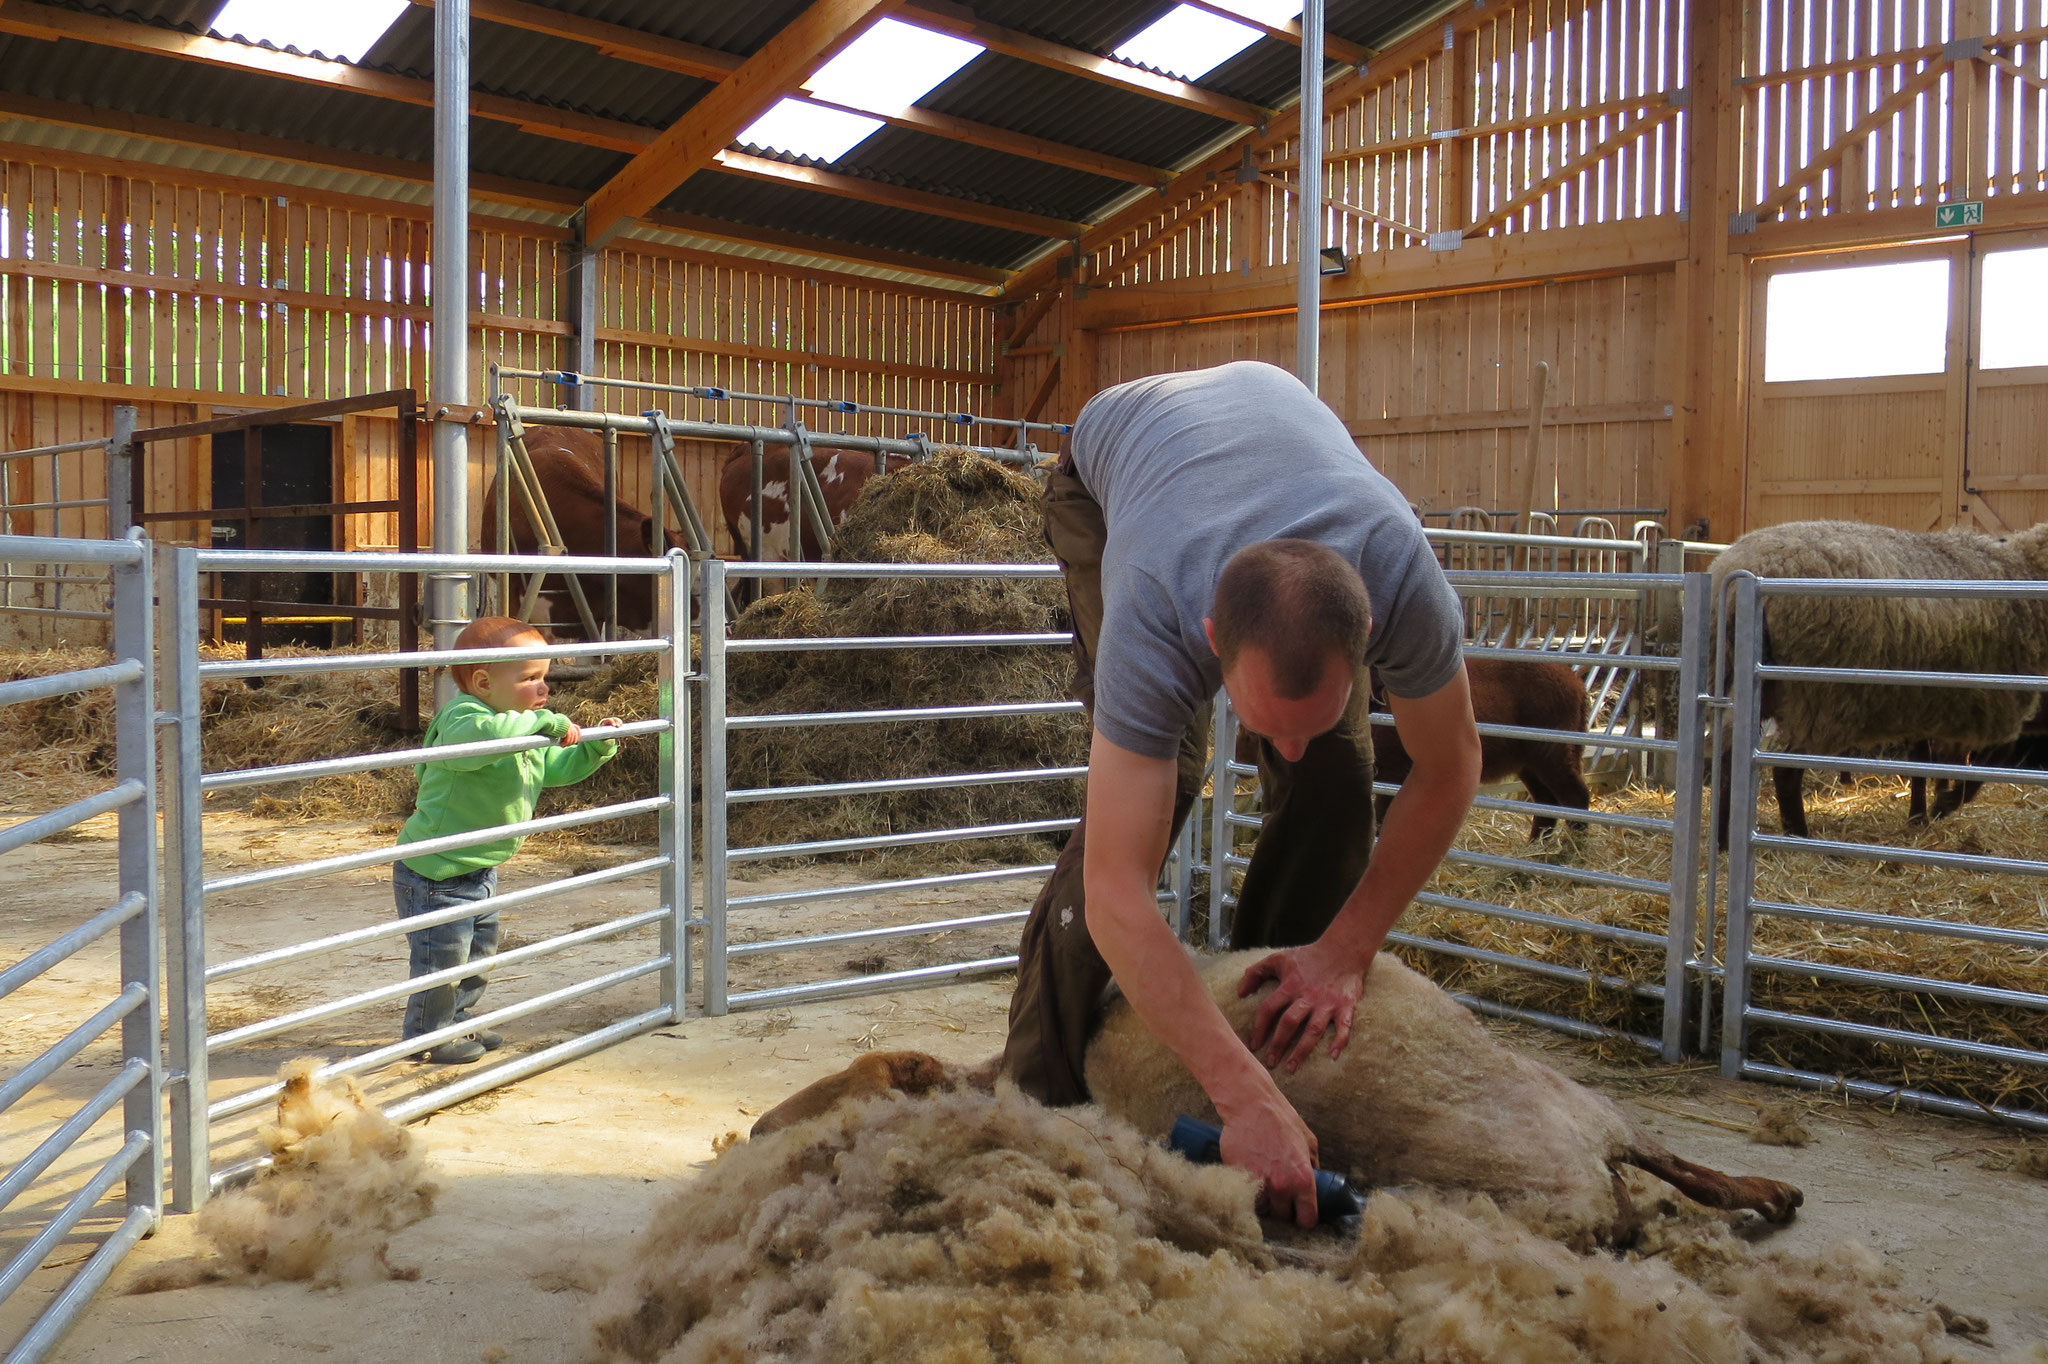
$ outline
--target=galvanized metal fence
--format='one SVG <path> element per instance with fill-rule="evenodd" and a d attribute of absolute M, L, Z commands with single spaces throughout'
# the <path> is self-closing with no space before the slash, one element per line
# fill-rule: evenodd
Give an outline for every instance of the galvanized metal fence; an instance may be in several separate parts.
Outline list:
<path fill-rule="evenodd" d="M 0 1112 L 7 1112 L 75 1061 L 86 1049 L 118 1028 L 120 1055 L 117 1073 L 0 1177 L 0 1213 L 15 1203 L 68 1154 L 77 1153 L 103 1118 L 120 1109 L 120 1146 L 75 1188 L 58 1191 L 63 1203 L 0 1268 L 0 1302 L 12 1297 L 117 1184 L 123 1185 L 124 1215 L 5 1355 L 6 1364 L 27 1364 L 42 1357 L 132 1246 L 156 1227 L 160 1215 L 163 1155 L 160 1091 L 163 1082 L 158 1015 L 156 792 L 152 575 L 148 547 L 135 539 L 102 541 L 0 536 L 0 560 L 33 555 L 39 562 L 111 571 L 112 661 L 107 665 L 0 683 L 0 708 L 78 694 L 110 693 L 116 733 L 113 784 L 103 791 L 0 828 L 0 858 L 111 811 L 117 818 L 118 882 L 114 901 L 0 972 L 0 999 L 8 999 L 110 934 L 119 934 L 119 967 L 111 999 L 53 1045 L 27 1057 L 0 1085 Z M 18 867 L 2 875 L 21 886 L 28 874 Z"/>
<path fill-rule="evenodd" d="M 1822 1088 L 1969 1117 L 1990 1117 L 2048 1132 L 2048 1113 L 1869 1079 L 1845 1067 L 1832 1073 L 1759 1059 L 1759 1033 L 1790 1031 L 1914 1053 L 1955 1056 L 2026 1071 L 2048 1069 L 2048 1049 L 1993 1040 L 1982 1016 L 1975 1030 L 1946 1023 L 1956 1005 L 1981 1005 L 2032 1017 L 2048 1010 L 2048 992 L 1830 961 L 1830 934 L 1892 934 L 1909 943 L 1961 941 L 2008 953 L 2008 974 L 2040 980 L 2039 963 L 2048 957 L 2048 931 L 1971 922 L 1958 895 L 1929 915 L 1910 902 L 1878 912 L 1761 893 L 1761 853 L 1788 859 L 1837 859 L 1870 872 L 1917 867 L 2018 878 L 2038 903 L 2048 862 L 2041 854 L 2008 856 L 1767 833 L 1758 828 L 1758 775 L 1764 766 L 1828 772 L 1871 772 L 1913 778 L 2048 785 L 2048 773 L 2013 768 L 1771 751 L 1764 744 L 1763 690 L 1767 684 L 1819 683 L 2039 692 L 2048 686 L 2044 676 L 1778 665 L 1765 662 L 1764 603 L 1768 598 L 1877 597 L 1923 601 L 1966 599 L 2048 601 L 2048 584 L 2033 582 L 1935 582 L 1759 578 L 1739 572 L 1726 580 L 1732 600 L 1732 681 L 1725 701 L 1730 812 L 1720 1057 L 1724 1074 Z M 1922 1019 L 1925 1028 L 1907 1028 L 1759 1003 L 1769 981 L 1800 979 L 1851 992 L 1893 992 L 1911 1003 L 1899 1014 Z M 1774 951 L 1758 946 L 1759 929 L 1774 923 L 1812 924 L 1802 942 Z M 1910 958 L 1913 948 L 1900 947 L 1889 955 Z"/>
<path fill-rule="evenodd" d="M 133 451 L 126 438 L 134 426 L 134 408 L 118 408 L 115 432 L 111 437 L 74 441 L 0 453 L 0 536 L 17 542 L 19 548 L 0 560 L 0 615 L 110 621 L 112 609 L 106 566 L 53 557 L 41 552 L 64 539 L 119 538 L 127 528 L 118 522 L 115 507 L 125 508 Z M 104 490 L 100 496 L 83 496 L 84 488 L 67 487 L 66 466 L 90 451 L 105 458 Z M 17 482 L 25 482 L 32 492 L 25 500 L 14 495 Z"/>
<path fill-rule="evenodd" d="M 705 943 L 702 1006 L 709 1013 L 968 978 L 1009 969 L 1017 963 L 1015 953 L 740 992 L 728 990 L 728 963 L 765 955 L 875 943 L 897 938 L 1020 923 L 1025 912 L 1017 910 L 740 942 L 730 940 L 734 917 L 766 909 L 855 897 L 893 897 L 941 886 L 981 885 L 1047 876 L 1050 863 L 734 896 L 729 875 L 734 864 L 1064 832 L 1079 823 L 1075 817 L 833 838 L 731 848 L 727 818 L 730 807 L 758 802 L 808 800 L 1085 777 L 1086 766 L 933 774 L 831 783 L 730 789 L 727 759 L 729 735 L 739 732 L 843 725 L 944 724 L 965 719 L 1079 713 L 1079 702 L 1059 701 L 958 705 L 936 696 L 928 707 L 755 715 L 730 714 L 727 660 L 739 654 L 841 650 L 910 650 L 1065 646 L 1073 639 L 1067 632 L 727 640 L 724 614 L 728 581 L 774 577 L 881 579 L 1058 578 L 1055 565 L 963 564 L 751 564 L 706 560 L 702 585 L 702 768 Z"/>
<path fill-rule="evenodd" d="M 1404 930 L 1389 934 L 1389 943 L 1453 959 L 1621 994 L 1654 1006 L 1660 1024 L 1652 1031 L 1589 1021 L 1469 992 L 1458 996 L 1478 1012 L 1520 1019 L 1580 1037 L 1624 1037 L 1675 1061 L 1683 1049 L 1689 973 L 1696 968 L 1698 861 L 1704 758 L 1699 702 L 1707 651 L 1702 630 L 1689 629 L 1675 657 L 1635 649 L 1639 603 L 1665 593 L 1681 598 L 1687 621 L 1706 619 L 1706 576 L 1452 571 L 1448 577 L 1467 602 L 1506 603 L 1505 615 L 1522 621 L 1517 635 L 1494 632 L 1466 645 L 1467 658 L 1549 661 L 1579 668 L 1593 695 L 1634 696 L 1637 676 L 1667 674 L 1677 677 L 1678 711 L 1661 734 L 1611 714 L 1588 730 L 1572 732 L 1480 722 L 1481 738 L 1547 742 L 1661 757 L 1675 776 L 1676 798 L 1668 815 L 1589 810 L 1481 794 L 1474 808 L 1577 822 L 1659 838 L 1668 848 L 1660 875 L 1623 874 L 1544 855 L 1519 856 L 1453 848 L 1444 862 L 1495 873 L 1503 884 L 1551 882 L 1656 898 L 1666 906 L 1665 920 L 1654 928 L 1628 926 L 1490 899 L 1423 890 L 1416 904 L 1622 946 L 1659 964 L 1651 975 L 1630 977 Z M 1251 863 L 1238 850 L 1238 831 L 1262 828 L 1255 792 L 1240 789 L 1259 770 L 1236 759 L 1236 717 L 1227 704 L 1219 705 L 1211 779 L 1209 870 L 1209 943 L 1224 945 L 1234 877 Z M 1579 605 L 1604 600 L 1627 601 L 1627 615 Z M 1391 797 L 1400 786 L 1379 780 L 1374 790 Z M 1570 602 L 1575 617 L 1539 606 Z M 1375 714 L 1375 727 L 1392 727 L 1392 716 Z M 1568 632 L 1557 623 L 1569 617 L 1580 623 Z"/>
<path fill-rule="evenodd" d="M 178 736 L 166 776 L 166 883 L 171 914 L 168 979 L 173 1208 L 193 1208 L 213 1190 L 260 1167 L 260 1155 L 216 1171 L 212 1161 L 223 1123 L 271 1103 L 280 1085 L 267 1079 L 219 1096 L 212 1075 L 225 1056 L 255 1074 L 270 1068 L 244 1054 L 250 1045 L 365 1009 L 390 1009 L 393 1039 L 321 1065 L 319 1077 L 359 1074 L 464 1034 L 565 1006 L 650 976 L 659 977 L 659 1002 L 538 1050 L 487 1066 L 387 1107 L 392 1119 L 405 1121 L 681 1018 L 688 972 L 690 777 L 687 670 L 692 568 L 687 557 L 553 560 L 552 569 L 652 576 L 659 592 L 658 630 L 653 639 L 500 649 L 206 661 L 199 654 L 199 585 L 202 572 L 267 570 L 471 574 L 527 569 L 533 561 L 494 556 L 242 552 L 169 550 L 164 597 L 168 708 L 175 716 Z M 659 739 L 659 790 L 645 797 L 446 837 L 224 874 L 209 874 L 202 804 L 214 792 L 542 747 L 551 740 L 529 737 L 431 749 L 415 748 L 232 771 L 206 771 L 199 748 L 203 684 L 321 673 L 547 657 L 644 655 L 659 659 L 660 716 L 607 731 L 628 743 Z M 348 978 L 342 993 L 218 1031 L 208 1028 L 207 991 L 228 979 L 291 968 L 476 913 L 474 906 L 370 924 L 223 960 L 210 946 L 210 931 L 230 897 L 477 844 L 643 814 L 655 815 L 661 835 L 658 854 L 495 895 L 489 904 L 498 911 L 656 873 L 660 882 L 639 910 L 497 953 L 490 961 L 407 979 L 403 951 L 382 958 L 373 986 Z M 397 1041 L 397 1010 L 411 993 L 473 974 L 487 974 L 643 930 L 657 935 L 644 959 L 507 1004 L 412 1039 Z M 332 995 L 336 972 L 331 966 L 314 976 L 301 969 L 283 989 L 296 996 Z"/>

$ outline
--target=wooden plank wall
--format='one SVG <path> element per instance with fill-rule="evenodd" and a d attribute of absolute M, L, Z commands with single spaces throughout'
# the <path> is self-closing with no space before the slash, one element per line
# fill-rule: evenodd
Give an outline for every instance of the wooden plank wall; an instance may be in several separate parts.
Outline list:
<path fill-rule="evenodd" d="M 407 386 L 425 391 L 430 305 L 429 222 L 424 208 L 187 172 L 148 171 L 95 157 L 39 151 L 35 160 L 0 160 L 0 407 L 10 448 L 106 432 L 118 402 L 142 403 L 145 424 Z M 991 411 L 997 406 L 995 312 L 988 299 L 624 239 L 601 258 L 597 371 L 619 377 L 939 410 Z M 472 302 L 471 395 L 486 401 L 489 363 L 548 370 L 568 364 L 568 233 L 545 225 L 474 217 L 470 245 L 478 292 Z M 339 497 L 387 497 L 394 480 L 395 422 L 368 415 L 342 422 Z M 202 502 L 210 477 L 207 454 L 197 442 L 159 461 L 154 506 Z M 610 390 L 601 406 L 630 413 L 661 405 L 674 414 L 775 422 L 774 410 Z M 925 419 L 810 414 L 813 428 L 945 435 Z M 691 445 L 683 451 L 688 481 L 709 511 L 724 450 Z M 386 547 L 396 539 L 394 516 L 345 521 L 348 548 Z M 472 526 L 479 524 L 484 473 L 495 438 L 488 424 L 472 429 Z M 644 505 L 649 484 L 645 442 L 622 442 L 626 493 Z M 66 491 L 104 483 L 93 455 L 66 464 Z M 8 490 L 13 501 L 37 500 L 36 476 L 16 469 Z M 512 388 L 526 401 L 556 406 L 561 390 L 530 383 Z"/>
<path fill-rule="evenodd" d="M 1684 78 L 1681 0 L 1536 0 L 1447 26 L 1448 37 L 1401 63 L 1374 62 L 1372 82 L 1328 110 L 1324 242 L 1344 249 L 1367 296 L 1325 305 L 1321 391 L 1369 456 L 1426 512 L 1515 505 L 1535 361 L 1553 365 L 1546 504 L 1579 509 L 1668 509 L 1672 422 L 1677 380 L 1676 281 L 1670 265 L 1513 287 L 1435 292 L 1387 284 L 1384 302 L 1371 298 L 1374 276 L 1449 263 L 1482 250 L 1477 238 L 1510 238 L 1506 253 L 1558 233 L 1616 231 L 1637 220 L 1670 219 L 1683 207 Z M 1061 379 L 1070 415 L 1095 389 L 1145 374 L 1250 357 L 1292 367 L 1294 318 L 1285 302 L 1232 312 L 1228 302 L 1265 286 L 1292 285 L 1297 144 L 1286 138 L 1262 147 L 1245 165 L 1191 187 L 1091 250 L 1077 268 L 1094 300 L 1159 291 L 1184 298 L 1187 320 L 1108 326 L 1093 334 L 1054 331 L 1073 311 L 1064 297 L 1038 331 L 1059 339 L 1059 354 L 1016 361 L 1016 393 L 1029 393 L 1055 360 L 1086 375 Z M 1430 251 L 1429 236 L 1449 231 L 1474 240 L 1452 251 Z M 1587 253 L 1588 271 L 1613 270 L 1616 257 Z"/>
<path fill-rule="evenodd" d="M 1424 512 L 1444 513 L 1467 505 L 1497 510 L 1515 507 L 1524 470 L 1534 361 L 1546 358 L 1553 366 L 1550 407 L 1556 419 L 1545 432 L 1539 505 L 1581 510 L 1665 509 L 1670 435 L 1673 275 L 1660 272 L 1381 303 L 1329 312 L 1324 321 L 1322 395 L 1341 416 L 1364 452 Z M 1153 373 L 1249 358 L 1291 364 L 1294 318 L 1277 313 L 1263 318 L 1113 332 L 1098 343 L 1098 378 L 1102 386 Z"/>

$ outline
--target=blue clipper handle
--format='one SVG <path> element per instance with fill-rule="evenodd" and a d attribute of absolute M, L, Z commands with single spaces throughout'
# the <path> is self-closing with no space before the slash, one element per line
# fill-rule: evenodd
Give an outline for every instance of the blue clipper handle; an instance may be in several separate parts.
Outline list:
<path fill-rule="evenodd" d="M 1342 1174 L 1318 1169 L 1315 1173 L 1319 1223 L 1323 1225 L 1341 1225 L 1346 1218 L 1355 1219 L 1362 1214 L 1363 1200 Z M 1169 1147 L 1191 1161 L 1197 1163 L 1220 1163 L 1220 1128 L 1185 1115 L 1176 1118 L 1168 1139 Z"/>

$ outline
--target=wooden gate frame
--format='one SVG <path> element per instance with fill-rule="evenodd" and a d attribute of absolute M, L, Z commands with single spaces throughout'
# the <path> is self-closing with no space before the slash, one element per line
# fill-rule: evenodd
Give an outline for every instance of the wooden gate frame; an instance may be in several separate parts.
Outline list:
<path fill-rule="evenodd" d="M 246 528 L 245 546 L 255 549 L 264 519 L 288 516 L 342 516 L 396 513 L 400 554 L 418 552 L 418 397 L 414 389 L 405 388 L 134 431 L 129 440 L 134 472 L 128 483 L 124 505 L 115 511 L 124 527 L 179 521 L 239 520 Z M 385 409 L 395 409 L 399 428 L 397 498 L 270 507 L 261 505 L 262 433 L 265 428 Z M 149 448 L 154 443 L 236 432 L 244 432 L 244 504 L 238 509 L 194 508 L 145 511 Z M 411 574 L 399 574 L 397 607 L 339 604 L 329 607 L 333 614 L 397 622 L 398 650 L 415 653 L 419 647 L 416 579 Z M 253 574 L 242 599 L 202 598 L 202 609 L 244 609 L 250 660 L 263 656 L 263 614 L 284 614 L 300 610 L 305 605 L 257 599 Z M 400 668 L 399 725 L 404 733 L 419 729 L 419 669 Z"/>

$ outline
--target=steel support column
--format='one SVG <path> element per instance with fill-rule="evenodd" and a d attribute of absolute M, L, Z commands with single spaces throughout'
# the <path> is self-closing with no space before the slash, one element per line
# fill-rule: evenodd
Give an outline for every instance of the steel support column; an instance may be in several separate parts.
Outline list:
<path fill-rule="evenodd" d="M 470 9 L 468 0 L 442 0 L 435 8 L 435 89 L 430 374 L 435 415 L 432 444 L 432 542 L 435 553 L 459 554 L 468 550 L 468 449 L 465 423 L 443 414 L 446 407 L 469 405 L 468 278 L 469 93 L 470 89 Z M 468 574 L 435 574 L 427 601 L 435 648 L 450 648 L 468 616 Z M 436 689 L 446 688 L 445 674 Z"/>
<path fill-rule="evenodd" d="M 1302 34 L 1300 67 L 1301 89 L 1297 183 L 1297 374 L 1312 392 L 1319 391 L 1320 281 L 1323 206 L 1322 197 L 1324 123 L 1323 78 L 1324 54 L 1324 0 L 1306 0 L 1299 20 Z"/>

